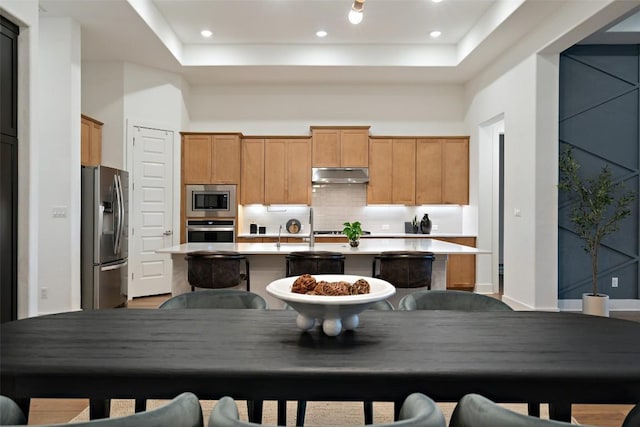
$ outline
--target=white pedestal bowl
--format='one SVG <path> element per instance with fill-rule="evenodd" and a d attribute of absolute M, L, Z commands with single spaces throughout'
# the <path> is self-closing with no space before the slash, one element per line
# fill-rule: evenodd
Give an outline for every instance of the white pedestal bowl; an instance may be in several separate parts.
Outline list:
<path fill-rule="evenodd" d="M 331 282 L 344 281 L 353 283 L 360 279 L 366 280 L 370 286 L 370 293 L 366 294 L 343 296 L 324 296 L 300 294 L 291 292 L 292 283 L 300 276 L 294 276 L 276 280 L 267 285 L 266 291 L 273 296 L 282 300 L 299 313 L 296 322 L 298 327 L 303 330 L 311 330 L 317 322 L 321 322 L 323 331 L 326 335 L 337 336 L 343 330 L 355 330 L 359 324 L 359 313 L 375 302 L 386 299 L 395 294 L 396 290 L 394 286 L 383 280 L 375 278 L 351 275 L 312 275 L 316 280 Z"/>

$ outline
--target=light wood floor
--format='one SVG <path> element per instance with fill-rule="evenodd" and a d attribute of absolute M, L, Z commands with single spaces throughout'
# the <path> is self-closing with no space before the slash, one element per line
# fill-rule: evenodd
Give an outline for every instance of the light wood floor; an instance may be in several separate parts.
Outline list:
<path fill-rule="evenodd" d="M 68 422 L 81 412 L 88 404 L 88 399 L 32 399 L 28 424 L 61 423 Z M 626 415 L 632 407 L 631 405 L 572 405 L 572 414 L 580 423 L 602 427 L 620 427 Z M 134 308 L 156 309 L 170 295 L 160 295 L 151 297 L 137 298 L 128 302 L 127 307 Z M 611 317 L 615 317 L 640 322 L 640 312 L 611 312 Z M 499 294 L 494 296 L 499 298 Z"/>

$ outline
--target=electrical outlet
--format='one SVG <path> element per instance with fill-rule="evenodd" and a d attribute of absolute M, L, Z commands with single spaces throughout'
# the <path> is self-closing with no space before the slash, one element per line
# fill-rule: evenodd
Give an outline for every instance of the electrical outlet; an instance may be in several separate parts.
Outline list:
<path fill-rule="evenodd" d="M 63 218 L 67 217 L 67 206 L 55 206 L 53 207 L 52 208 L 52 217 L 55 218 Z"/>
<path fill-rule="evenodd" d="M 611 286 L 615 288 L 618 287 L 618 277 L 612 277 L 612 281 Z"/>
<path fill-rule="evenodd" d="M 48 288 L 44 287 L 42 287 L 41 289 L 40 287 L 41 299 L 47 299 L 48 297 Z"/>
<path fill-rule="evenodd" d="M 437 231 L 438 229 L 438 225 L 436 224 L 432 224 L 432 231 Z"/>

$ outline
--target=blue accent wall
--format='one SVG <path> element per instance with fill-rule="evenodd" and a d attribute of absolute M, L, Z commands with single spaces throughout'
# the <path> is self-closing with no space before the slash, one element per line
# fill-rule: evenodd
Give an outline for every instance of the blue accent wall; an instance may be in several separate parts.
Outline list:
<path fill-rule="evenodd" d="M 572 147 L 574 156 L 581 165 L 581 171 L 590 176 L 598 173 L 604 165 L 608 165 L 615 181 L 622 181 L 628 190 L 639 191 L 640 137 L 640 45 L 576 45 L 562 53 L 560 57 L 559 98 L 559 142 L 561 151 L 567 146 Z M 599 271 L 598 290 L 614 299 L 640 299 L 640 224 L 639 211 L 640 202 L 637 198 L 633 204 L 631 216 L 623 220 L 619 231 L 605 239 L 599 251 Z M 567 195 L 559 191 L 559 226 L 558 235 L 559 299 L 581 299 L 582 293 L 591 291 L 591 269 L 590 258 L 582 248 L 582 242 L 571 230 L 568 214 Z M 611 277 L 619 277 L 619 286 L 615 289 L 611 285 Z"/>

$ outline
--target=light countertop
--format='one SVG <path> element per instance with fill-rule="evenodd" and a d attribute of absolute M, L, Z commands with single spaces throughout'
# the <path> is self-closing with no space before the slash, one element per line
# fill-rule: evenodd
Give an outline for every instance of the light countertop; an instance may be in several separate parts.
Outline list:
<path fill-rule="evenodd" d="M 233 251 L 248 255 L 284 255 L 296 251 L 307 251 L 311 250 L 339 252 L 348 255 L 374 255 L 384 251 L 410 251 L 414 250 L 432 252 L 436 254 L 488 254 L 490 251 L 428 238 L 417 239 L 413 238 L 406 239 L 398 238 L 367 238 L 361 240 L 358 248 L 351 248 L 347 242 L 323 243 L 316 242 L 314 247 L 310 248 L 308 243 L 282 243 L 278 248 L 274 242 L 266 243 L 187 243 L 157 250 L 158 253 L 185 254 L 189 252 L 206 250 L 211 251 Z"/>
<path fill-rule="evenodd" d="M 381 238 L 420 238 L 424 239 L 433 238 L 446 238 L 469 237 L 477 237 L 476 235 L 457 233 L 437 233 L 425 234 L 403 233 L 376 233 L 361 236 L 362 239 Z M 275 233 L 257 234 L 243 233 L 239 233 L 237 237 L 244 238 L 277 238 L 279 234 Z M 296 234 L 286 233 L 282 233 L 280 238 L 308 238 L 310 234 L 304 234 L 300 233 Z M 316 234 L 316 239 L 323 238 L 329 238 L 342 237 L 347 238 L 343 235 L 325 234 Z"/>

